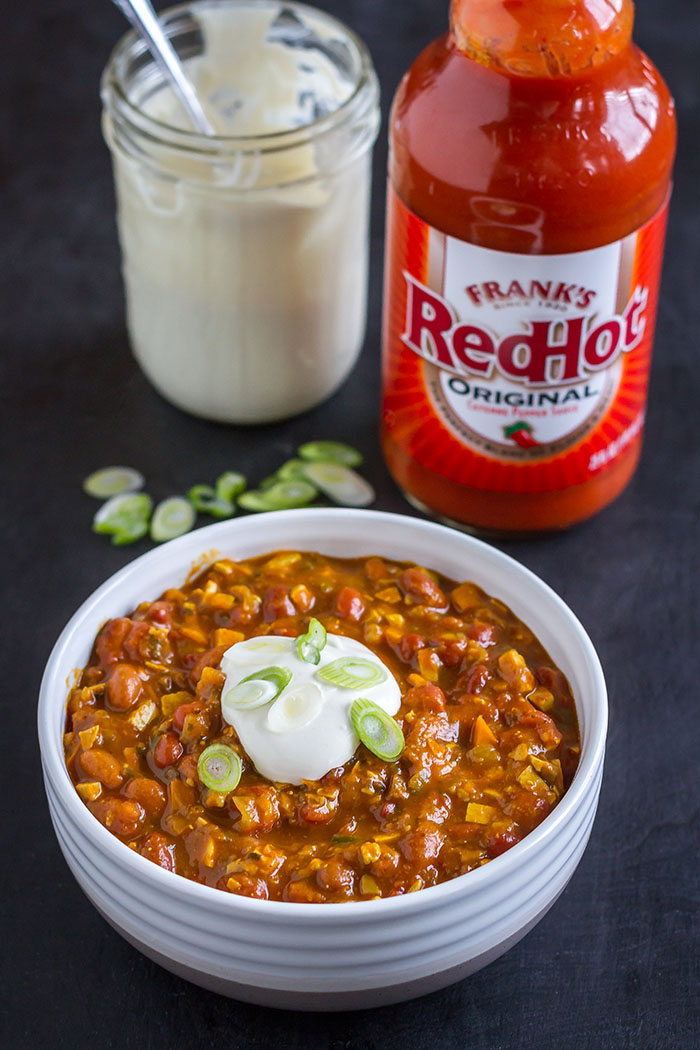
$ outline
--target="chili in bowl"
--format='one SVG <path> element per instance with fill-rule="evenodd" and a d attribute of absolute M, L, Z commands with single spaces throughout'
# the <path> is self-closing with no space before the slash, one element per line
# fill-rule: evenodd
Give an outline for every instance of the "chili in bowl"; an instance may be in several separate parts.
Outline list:
<path fill-rule="evenodd" d="M 144 556 L 111 579 L 76 614 L 54 649 L 42 686 L 40 732 L 48 797 L 61 848 L 80 883 L 101 911 L 132 943 L 173 971 L 235 997 L 276 1005 L 328 1009 L 392 1002 L 442 986 L 484 965 L 520 937 L 552 903 L 574 870 L 589 834 L 599 791 L 606 721 L 605 685 L 593 647 L 565 605 L 525 568 L 478 541 L 431 523 L 368 511 L 309 510 L 266 515 L 210 527 Z M 78 665 L 83 666 L 67 700 L 57 685 Z M 217 549 L 188 580 L 190 564 L 207 546 Z"/>

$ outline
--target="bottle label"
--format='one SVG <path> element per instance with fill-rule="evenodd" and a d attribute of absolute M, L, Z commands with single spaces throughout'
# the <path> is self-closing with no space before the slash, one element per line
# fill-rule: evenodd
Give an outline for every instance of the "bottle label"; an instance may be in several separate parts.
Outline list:
<path fill-rule="evenodd" d="M 412 213 L 389 187 L 383 371 L 383 419 L 386 430 L 410 457 L 432 472 L 459 484 L 500 492 L 545 492 L 580 484 L 607 468 L 639 435 L 643 426 L 667 210 L 666 206 L 642 228 L 622 240 L 587 251 L 553 255 L 520 254 L 483 248 L 441 233 Z M 498 210 L 502 223 L 523 221 L 521 204 Z"/>

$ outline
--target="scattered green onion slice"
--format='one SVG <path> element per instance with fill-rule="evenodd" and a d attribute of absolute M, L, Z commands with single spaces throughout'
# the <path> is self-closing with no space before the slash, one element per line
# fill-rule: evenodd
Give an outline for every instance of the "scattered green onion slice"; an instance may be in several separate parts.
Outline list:
<path fill-rule="evenodd" d="M 144 486 L 144 478 L 142 474 L 133 468 L 120 466 L 114 466 L 97 470 L 83 480 L 83 490 L 89 495 L 96 498 L 105 500 L 113 496 L 138 491 Z"/>
<path fill-rule="evenodd" d="M 379 758 L 390 761 L 396 759 L 401 753 L 405 745 L 404 735 L 398 723 L 378 705 L 365 698 L 360 698 L 353 703 L 350 714 L 352 723 L 362 743 Z"/>
<path fill-rule="evenodd" d="M 256 512 L 265 512 L 274 509 L 278 509 L 270 506 L 267 501 L 267 493 L 270 489 L 264 491 L 252 490 L 247 491 L 240 496 L 238 500 L 238 505 L 245 510 Z M 274 488 L 277 482 L 269 487 Z"/>
<path fill-rule="evenodd" d="M 239 506 L 252 511 L 273 511 L 305 506 L 311 502 L 317 495 L 317 489 L 307 481 L 301 479 L 282 482 L 277 482 L 264 491 L 252 491 L 243 493 L 238 500 Z"/>
<path fill-rule="evenodd" d="M 155 510 L 151 521 L 150 530 L 151 538 L 156 542 L 164 542 L 185 534 L 193 528 L 196 518 L 196 512 L 191 502 L 180 496 L 176 496 L 165 499 L 158 504 Z"/>
<path fill-rule="evenodd" d="M 381 667 L 360 657 L 343 657 L 325 665 L 318 673 L 320 677 L 329 682 L 342 688 L 352 689 L 374 687 L 387 679 L 387 672 Z"/>
<path fill-rule="evenodd" d="M 188 499 L 196 511 L 208 514 L 219 519 L 231 517 L 235 512 L 235 506 L 232 501 L 219 498 L 216 493 L 215 489 L 207 485 L 195 485 L 188 492 Z"/>
<path fill-rule="evenodd" d="M 375 500 L 375 491 L 367 481 L 354 471 L 340 464 L 325 462 L 311 462 L 306 466 L 305 474 L 309 481 L 333 501 L 344 506 L 363 507 L 367 506 Z"/>
<path fill-rule="evenodd" d="M 224 693 L 222 697 L 222 707 L 251 710 L 265 705 L 276 699 L 291 680 L 291 672 L 286 668 L 278 666 L 271 666 L 257 671 L 244 678 L 236 685 Z"/>
<path fill-rule="evenodd" d="M 246 479 L 241 473 L 233 471 L 228 471 L 219 476 L 216 482 L 216 496 L 219 500 L 233 504 L 237 496 L 241 494 L 245 489 L 247 484 Z"/>
<path fill-rule="evenodd" d="M 344 443 L 332 441 L 313 441 L 302 445 L 298 450 L 298 454 L 305 460 L 316 462 L 320 461 L 330 463 L 335 463 L 351 467 L 359 466 L 363 460 L 362 454 L 354 448 Z"/>
<path fill-rule="evenodd" d="M 241 759 L 233 749 L 223 744 L 212 744 L 204 749 L 198 758 L 197 769 L 199 778 L 206 787 L 220 794 L 226 794 L 235 789 L 241 779 L 242 769 Z"/>
<path fill-rule="evenodd" d="M 258 490 L 264 491 L 281 482 L 301 480 L 306 480 L 304 471 L 307 464 L 304 460 L 296 458 L 287 461 L 273 474 L 268 476 L 258 483 Z"/>
<path fill-rule="evenodd" d="M 232 517 L 235 513 L 236 508 L 234 502 L 217 499 L 210 503 L 209 507 L 207 512 L 213 517 L 217 519 L 226 519 Z"/>
<path fill-rule="evenodd" d="M 316 488 L 306 480 L 302 479 L 282 481 L 268 489 L 265 494 L 268 504 L 274 504 L 270 509 L 286 509 L 303 506 L 314 500 L 318 494 Z"/>
<path fill-rule="evenodd" d="M 216 499 L 216 494 L 214 488 L 208 485 L 200 484 L 190 488 L 188 492 L 188 498 L 197 511 L 206 511 L 210 502 Z"/>
<path fill-rule="evenodd" d="M 316 665 L 320 660 L 320 653 L 326 644 L 327 638 L 327 631 L 317 619 L 311 618 L 308 629 L 306 633 L 298 637 L 297 642 L 297 647 L 299 655 L 302 661 Z"/>
<path fill-rule="evenodd" d="M 147 519 L 135 523 L 130 528 L 124 528 L 112 533 L 112 545 L 118 546 L 127 545 L 135 542 L 147 535 L 149 531 L 149 523 Z"/>
<path fill-rule="evenodd" d="M 152 506 L 151 497 L 144 493 L 131 493 L 114 496 L 106 502 L 96 513 L 93 520 L 93 532 L 112 535 L 113 545 L 122 545 L 134 542 L 147 533 Z"/>
<path fill-rule="evenodd" d="M 305 475 L 305 470 L 306 464 L 303 459 L 294 458 L 285 462 L 277 471 L 276 476 L 279 481 L 284 481 L 304 479 Z"/>

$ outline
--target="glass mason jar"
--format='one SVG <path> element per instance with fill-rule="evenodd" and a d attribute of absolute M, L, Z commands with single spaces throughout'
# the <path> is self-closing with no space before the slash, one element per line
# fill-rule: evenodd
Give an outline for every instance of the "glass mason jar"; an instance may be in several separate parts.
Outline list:
<path fill-rule="evenodd" d="M 263 0 L 204 0 L 166 10 L 160 19 L 215 128 L 216 136 L 195 134 L 143 42 L 131 31 L 117 45 L 102 76 L 103 130 L 113 156 L 130 341 L 140 366 L 161 394 L 183 410 L 229 424 L 277 421 L 309 409 L 333 393 L 352 369 L 365 339 L 371 156 L 379 125 L 379 90 L 369 53 L 359 38 L 336 19 L 304 5 Z"/>

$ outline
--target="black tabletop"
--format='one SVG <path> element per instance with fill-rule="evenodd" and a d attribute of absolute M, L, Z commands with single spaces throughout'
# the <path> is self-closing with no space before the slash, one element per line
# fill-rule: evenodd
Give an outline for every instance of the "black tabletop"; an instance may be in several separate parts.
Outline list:
<path fill-rule="evenodd" d="M 598 817 L 584 858 L 557 905 L 523 941 L 490 967 L 458 985 L 408 1004 L 361 1013 L 311 1015 L 265 1010 L 217 997 L 168 974 L 135 951 L 102 920 L 75 884 L 57 848 L 43 794 L 35 729 L 35 705 L 42 667 L 63 624 L 93 588 L 149 545 L 117 549 L 89 531 L 94 504 L 81 493 L 80 480 L 97 466 L 126 462 L 142 469 L 154 496 L 165 496 L 234 466 L 258 479 L 274 470 L 304 439 L 326 437 L 349 441 L 364 450 L 379 509 L 412 514 L 384 468 L 377 442 L 378 382 L 386 112 L 399 76 L 422 47 L 445 29 L 448 0 L 328 0 L 320 5 L 341 16 L 369 42 L 381 80 L 385 124 L 376 150 L 369 330 L 362 359 L 340 393 L 312 413 L 280 425 L 244 429 L 209 424 L 178 412 L 153 392 L 130 355 L 126 337 L 110 160 L 100 135 L 99 75 L 109 51 L 124 28 L 122 17 L 106 0 L 36 0 L 14 7 L 5 27 L 4 97 L 12 119 L 3 176 L 6 218 L 2 358 L 2 518 L 6 561 L 2 627 L 2 896 L 1 1047 L 8 1049 L 128 1050 L 283 1047 L 292 1050 L 378 1050 L 382 1048 L 538 1048 L 690 1048 L 700 1041 L 700 948 L 698 661 L 700 459 L 698 374 L 700 243 L 700 78 L 698 63 L 700 9 L 691 0 L 639 0 L 636 37 L 667 77 L 678 104 L 681 135 L 653 369 L 644 457 L 632 484 L 613 506 L 585 525 L 563 535 L 500 545 L 546 579 L 578 614 L 598 647 L 609 684 L 611 718 L 606 770 Z"/>

